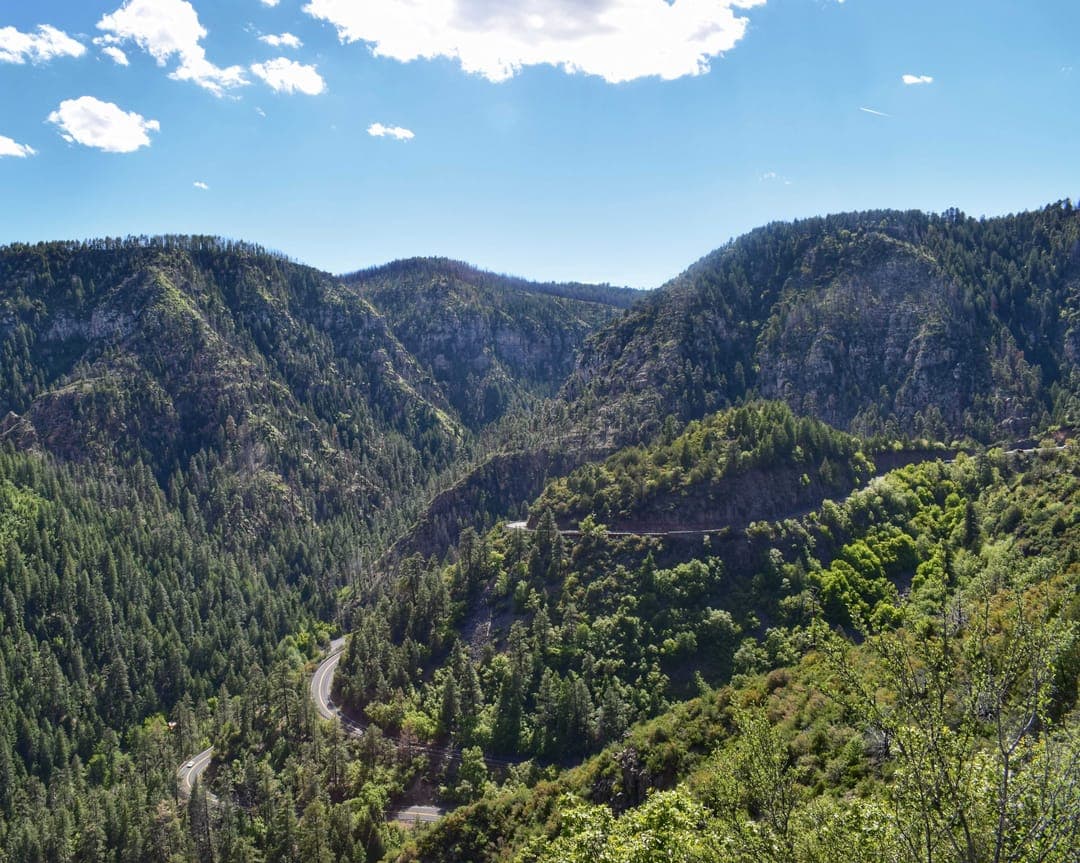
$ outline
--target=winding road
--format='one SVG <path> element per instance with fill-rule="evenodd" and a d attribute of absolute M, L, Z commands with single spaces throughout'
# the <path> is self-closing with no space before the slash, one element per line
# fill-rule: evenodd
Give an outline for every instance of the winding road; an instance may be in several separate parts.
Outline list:
<path fill-rule="evenodd" d="M 193 756 L 180 767 L 177 772 L 180 794 L 185 799 L 190 796 L 195 783 L 203 774 L 211 762 L 214 748 L 210 747 Z M 207 793 L 207 800 L 216 800 L 213 794 Z"/>
<path fill-rule="evenodd" d="M 343 714 L 331 697 L 334 674 L 344 651 L 346 639 L 341 637 L 331 641 L 322 660 L 312 676 L 309 686 L 310 696 L 320 717 L 328 721 L 338 722 L 349 736 L 360 737 L 364 732 L 363 726 Z M 177 770 L 178 789 L 181 797 L 185 799 L 189 797 L 196 781 L 200 780 L 212 761 L 214 750 L 210 747 L 190 757 Z M 405 823 L 433 823 L 442 818 L 447 810 L 435 806 L 413 805 L 387 813 L 387 821 Z M 647 532 L 609 531 L 611 535 L 665 536 L 712 533 L 718 530 L 697 529 Z M 1006 455 L 1023 455 L 1066 449 L 1064 443 L 1049 447 L 1019 447 L 1004 451 Z M 412 749 L 451 758 L 460 756 L 451 749 L 413 745 Z M 505 528 L 512 531 L 531 531 L 526 520 L 506 523 Z M 213 804 L 217 802 L 217 798 L 207 790 L 207 800 Z M 490 763 L 503 765 L 512 763 L 485 758 Z M 580 533 L 574 530 L 561 530 L 561 534 L 572 535 Z M 869 484 L 881 479 L 883 475 L 872 477 Z"/>
<path fill-rule="evenodd" d="M 311 678 L 309 689 L 311 697 L 320 716 L 327 720 L 333 721 L 342 719 L 340 712 L 333 703 L 331 693 L 334 673 L 338 665 L 345 646 L 345 637 L 331 641 L 325 656 Z M 351 732 L 352 728 L 345 728 Z"/>
<path fill-rule="evenodd" d="M 346 639 L 341 637 L 331 641 L 322 660 L 312 676 L 309 686 L 309 693 L 319 715 L 325 720 L 338 722 L 349 736 L 360 737 L 364 732 L 363 727 L 343 714 L 332 699 L 332 687 L 334 674 L 345 648 Z M 213 760 L 213 746 L 193 756 L 177 769 L 180 796 L 185 799 L 189 797 L 196 781 L 200 779 Z M 446 809 L 428 805 L 414 805 L 401 808 L 387 813 L 387 821 L 411 824 L 436 822 L 446 814 Z M 218 799 L 207 790 L 207 800 L 213 804 Z"/>
<path fill-rule="evenodd" d="M 654 537 L 699 536 L 709 534 L 719 534 L 734 527 L 729 523 L 713 527 L 680 528 L 664 530 L 604 530 L 608 536 L 619 537 Z M 1068 444 L 1060 443 L 1052 446 L 1016 447 L 1002 451 L 1004 455 L 1020 455 L 1043 454 L 1063 451 L 1068 448 Z M 940 452 L 928 454 L 926 461 L 940 460 L 946 463 L 953 463 L 958 452 L 946 450 Z M 527 520 L 518 520 L 505 523 L 505 530 L 512 531 L 535 532 Z M 865 489 L 881 480 L 897 468 L 891 468 L 871 477 L 863 486 L 852 489 L 852 493 Z M 574 537 L 581 535 L 581 531 L 573 528 L 565 529 L 557 528 L 559 535 Z M 778 518 L 767 518 L 766 521 L 778 521 Z"/>

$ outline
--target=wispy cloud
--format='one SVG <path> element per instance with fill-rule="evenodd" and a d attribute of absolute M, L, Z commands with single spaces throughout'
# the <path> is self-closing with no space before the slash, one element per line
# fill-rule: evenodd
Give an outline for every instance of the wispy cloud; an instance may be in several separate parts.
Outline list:
<path fill-rule="evenodd" d="M 205 191 L 210 189 L 209 185 L 202 181 L 195 181 L 192 185 L 196 188 Z"/>
<path fill-rule="evenodd" d="M 36 155 L 36 151 L 30 146 L 21 144 L 6 136 L 0 135 L 0 158 L 6 157 L 25 158 L 29 156 Z"/>
<path fill-rule="evenodd" d="M 386 126 L 381 123 L 377 122 L 370 125 L 367 130 L 368 134 L 374 137 L 391 137 L 400 140 L 412 140 L 415 136 L 411 130 L 398 126 Z"/>
<path fill-rule="evenodd" d="M 280 34 L 268 34 L 259 37 L 260 41 L 273 47 L 298 49 L 303 45 L 302 41 L 296 36 L 287 32 Z"/>
<path fill-rule="evenodd" d="M 283 57 L 280 57 L 261 64 L 254 64 L 250 67 L 252 72 L 276 92 L 291 93 L 297 92 L 309 95 L 320 95 L 326 88 L 325 82 L 314 65 L 305 65 Z"/>
<path fill-rule="evenodd" d="M 914 85 L 925 85 L 932 84 L 934 80 L 933 76 L 926 75 L 902 74 L 902 80 L 904 84 L 909 86 Z"/>
<path fill-rule="evenodd" d="M 892 115 L 888 113 L 864 106 L 860 106 L 858 110 L 865 113 L 876 116 L 881 117 L 891 117 Z"/>
<path fill-rule="evenodd" d="M 90 96 L 84 96 L 77 99 L 63 101 L 57 109 L 48 116 L 48 122 L 55 124 L 66 141 L 114 153 L 129 153 L 151 144 L 149 133 L 161 130 L 157 120 L 148 120 L 136 112 L 126 112 L 115 104 L 102 101 Z"/>
<path fill-rule="evenodd" d="M 60 30 L 49 25 L 39 25 L 35 33 L 24 33 L 11 26 L 0 28 L 0 62 L 6 63 L 23 64 L 28 61 L 35 63 L 44 63 L 58 57 L 81 57 L 86 51 L 86 47 Z"/>
<path fill-rule="evenodd" d="M 759 176 L 760 182 L 777 182 L 787 186 L 788 185 L 792 185 L 792 181 L 786 177 L 781 175 L 774 171 L 768 171 Z"/>

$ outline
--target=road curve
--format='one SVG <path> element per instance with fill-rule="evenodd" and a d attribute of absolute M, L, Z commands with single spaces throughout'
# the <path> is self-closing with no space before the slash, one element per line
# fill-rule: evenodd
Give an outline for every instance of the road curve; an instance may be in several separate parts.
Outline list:
<path fill-rule="evenodd" d="M 349 726 L 353 724 L 338 714 L 336 708 L 332 707 L 329 698 L 333 677 L 333 673 L 345 645 L 345 637 L 330 641 L 326 657 L 316 671 L 311 684 L 311 694 L 320 715 L 332 721 L 339 718 L 348 731 L 353 731 Z M 177 770 L 178 788 L 181 797 L 187 799 L 190 795 L 195 781 L 201 778 L 212 761 L 214 747 L 210 747 L 186 760 Z M 207 799 L 212 802 L 216 802 L 216 797 L 207 790 Z"/>
<path fill-rule="evenodd" d="M 348 735 L 359 736 L 363 735 L 363 727 L 342 714 L 339 708 L 333 702 L 331 694 L 334 674 L 345 647 L 345 638 L 341 637 L 330 642 L 324 658 L 314 672 L 309 687 L 310 695 L 320 716 L 326 720 L 339 722 Z M 213 747 L 209 747 L 185 761 L 177 770 L 178 790 L 183 799 L 189 799 L 195 782 L 200 779 L 213 759 Z M 405 824 L 433 823 L 440 820 L 447 811 L 439 807 L 424 805 L 413 805 L 387 813 L 387 821 Z M 217 798 L 207 790 L 207 801 L 215 805 Z"/>
<path fill-rule="evenodd" d="M 346 638 L 342 637 L 331 641 L 325 657 L 319 665 L 313 675 L 310 684 L 310 695 L 320 716 L 328 721 L 338 721 L 342 720 L 339 709 L 333 703 L 331 693 L 334 673 L 344 650 Z M 352 729 L 346 726 L 346 730 L 351 733 Z"/>
<path fill-rule="evenodd" d="M 186 761 L 178 768 L 177 773 L 179 784 L 179 791 L 182 798 L 187 799 L 192 792 L 195 782 L 199 780 L 212 761 L 213 747 L 209 747 Z M 207 796 L 208 801 L 216 801 L 216 797 L 208 791 Z"/>
<path fill-rule="evenodd" d="M 331 721 L 337 721 L 348 735 L 359 737 L 363 735 L 364 731 L 363 727 L 343 714 L 332 698 L 333 677 L 344 650 L 345 638 L 339 638 L 331 642 L 324 658 L 315 671 L 311 679 L 309 690 L 317 711 L 322 718 Z M 438 807 L 422 805 L 415 805 L 406 807 L 387 813 L 387 821 L 409 824 L 432 823 L 442 818 L 447 811 Z"/>

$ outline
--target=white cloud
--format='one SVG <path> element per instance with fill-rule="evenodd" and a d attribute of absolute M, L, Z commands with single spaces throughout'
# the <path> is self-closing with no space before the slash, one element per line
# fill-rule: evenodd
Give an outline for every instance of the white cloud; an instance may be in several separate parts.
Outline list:
<path fill-rule="evenodd" d="M 734 47 L 744 36 L 749 21 L 735 12 L 764 4 L 763 0 L 480 0 L 308 0 L 303 11 L 336 27 L 341 42 L 369 42 L 375 54 L 403 62 L 440 57 L 456 59 L 464 70 L 501 82 L 526 66 L 550 64 L 570 72 L 597 75 L 612 83 L 653 76 L 667 80 L 708 72 L 710 59 Z"/>
<path fill-rule="evenodd" d="M 0 62 L 22 64 L 29 60 L 34 63 L 47 62 L 57 57 L 80 57 L 86 52 L 86 47 L 60 30 L 49 25 L 39 25 L 36 33 L 24 33 L 11 26 L 0 28 Z"/>
<path fill-rule="evenodd" d="M 118 105 L 87 96 L 63 101 L 57 110 L 49 114 L 48 121 L 58 126 L 64 139 L 69 142 L 116 153 L 129 153 L 151 144 L 149 133 L 161 130 L 158 121 L 146 119 L 136 112 L 124 112 Z"/>
<path fill-rule="evenodd" d="M 124 51 L 114 45 L 108 45 L 102 48 L 102 53 L 109 57 L 117 64 L 123 66 L 129 66 L 129 61 Z"/>
<path fill-rule="evenodd" d="M 315 66 L 301 64 L 284 57 L 280 57 L 264 63 L 251 65 L 251 71 L 277 92 L 293 93 L 298 92 L 310 95 L 318 95 L 326 89 L 325 82 L 318 72 Z"/>
<path fill-rule="evenodd" d="M 926 75 L 903 74 L 902 80 L 905 85 L 924 85 L 933 83 L 934 79 L 932 76 Z"/>
<path fill-rule="evenodd" d="M 261 41 L 273 47 L 281 47 L 297 49 L 303 46 L 303 42 L 296 36 L 288 32 L 278 35 L 270 34 L 259 37 Z"/>
<path fill-rule="evenodd" d="M 881 117 L 891 117 L 891 114 L 877 110 L 867 107 L 859 107 L 859 111 L 876 116 Z"/>
<path fill-rule="evenodd" d="M 259 0 L 263 5 L 267 7 L 276 7 L 281 0 Z"/>
<path fill-rule="evenodd" d="M 204 191 L 209 190 L 209 185 L 202 181 L 195 181 L 192 185 L 196 188 Z"/>
<path fill-rule="evenodd" d="M 367 130 L 368 134 L 374 137 L 392 137 L 398 140 L 412 140 L 415 136 L 411 130 L 398 126 L 393 126 L 389 127 L 377 122 L 369 126 Z"/>
<path fill-rule="evenodd" d="M 36 155 L 36 151 L 30 146 L 20 144 L 8 137 L 0 135 L 0 158 L 6 157 L 25 158 L 29 156 Z"/>
<path fill-rule="evenodd" d="M 106 33 L 104 39 L 114 45 L 130 40 L 152 55 L 159 66 L 163 66 L 176 55 L 180 63 L 169 77 L 178 80 L 191 81 L 219 96 L 226 90 L 249 84 L 240 66 L 218 67 L 206 59 L 205 51 L 200 42 L 207 35 L 193 6 L 186 0 L 128 0 L 113 13 L 102 16 L 96 27 Z"/>

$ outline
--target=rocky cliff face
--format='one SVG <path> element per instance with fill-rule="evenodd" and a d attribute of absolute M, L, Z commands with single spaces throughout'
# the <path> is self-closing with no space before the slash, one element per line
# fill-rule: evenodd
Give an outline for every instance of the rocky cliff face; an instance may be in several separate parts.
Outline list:
<path fill-rule="evenodd" d="M 757 390 L 765 397 L 783 399 L 797 412 L 816 416 L 835 426 L 873 432 L 873 417 L 892 417 L 899 429 L 927 431 L 941 437 L 961 432 L 973 433 L 972 411 L 985 415 L 996 428 L 1010 434 L 1029 427 L 1037 405 L 1034 370 L 1027 364 L 1008 331 L 1000 330 L 985 310 L 964 307 L 962 292 L 929 260 L 904 245 L 877 236 L 869 241 L 875 248 L 865 263 L 846 258 L 823 273 L 800 274 L 791 281 L 762 331 L 755 354 Z"/>

